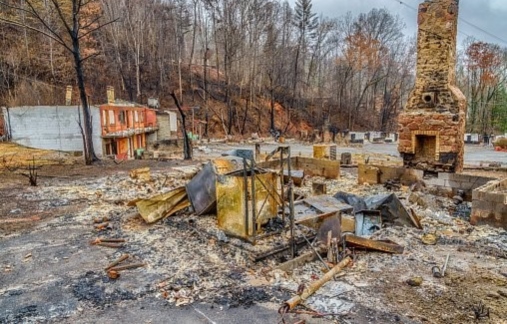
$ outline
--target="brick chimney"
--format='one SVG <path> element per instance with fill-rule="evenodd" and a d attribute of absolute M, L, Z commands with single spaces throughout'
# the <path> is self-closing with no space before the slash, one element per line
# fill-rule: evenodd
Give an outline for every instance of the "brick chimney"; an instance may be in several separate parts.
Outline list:
<path fill-rule="evenodd" d="M 66 92 L 65 101 L 66 106 L 70 106 L 72 103 L 72 93 L 73 89 L 72 86 L 68 85 L 66 88 Z"/>
<path fill-rule="evenodd" d="M 404 161 L 405 166 L 418 168 L 427 171 L 461 172 L 463 167 L 464 137 L 466 114 L 466 99 L 462 92 L 456 87 L 456 76 L 455 72 L 458 11 L 459 0 L 427 0 L 419 5 L 418 16 L 418 28 L 416 81 L 405 108 L 399 117 L 399 144 L 398 149 Z"/>
<path fill-rule="evenodd" d="M 115 96 L 114 87 L 110 86 L 107 86 L 107 103 L 110 104 L 114 104 L 115 102 Z"/>

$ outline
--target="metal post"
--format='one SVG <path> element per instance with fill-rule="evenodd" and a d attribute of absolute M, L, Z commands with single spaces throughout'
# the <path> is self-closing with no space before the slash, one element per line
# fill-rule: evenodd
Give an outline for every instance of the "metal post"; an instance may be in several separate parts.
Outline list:
<path fill-rule="evenodd" d="M 251 191 L 252 191 L 251 195 L 252 203 L 251 201 L 252 210 L 253 230 L 253 236 L 252 241 L 255 246 L 256 240 L 256 236 L 257 226 L 256 219 L 257 221 L 256 208 L 256 204 L 255 185 L 255 181 L 256 177 L 255 172 L 255 162 L 253 158 L 251 161 Z"/>
<path fill-rule="evenodd" d="M 294 186 L 291 175 L 291 154 L 290 147 L 287 147 L 288 153 L 288 158 L 287 156 L 288 162 L 289 184 L 289 201 L 290 207 L 289 205 L 290 211 L 290 230 L 291 250 L 292 258 L 295 258 L 296 252 L 296 248 L 294 234 L 294 228 L 295 224 L 294 215 L 294 191 L 293 193 Z"/>
<path fill-rule="evenodd" d="M 247 163 L 245 158 L 243 158 L 243 167 L 244 185 L 245 205 L 245 225 L 246 235 L 248 238 L 249 234 L 249 219 L 248 214 L 249 216 L 248 209 L 248 180 L 247 167 Z"/>

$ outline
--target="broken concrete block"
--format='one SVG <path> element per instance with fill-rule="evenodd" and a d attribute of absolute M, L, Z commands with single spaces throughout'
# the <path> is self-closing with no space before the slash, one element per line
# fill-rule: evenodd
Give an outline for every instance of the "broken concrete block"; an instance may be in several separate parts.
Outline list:
<path fill-rule="evenodd" d="M 473 225 L 489 225 L 502 228 L 507 229 L 507 178 L 499 181 L 492 181 L 483 186 L 478 188 L 473 191 L 472 210 L 470 223 Z"/>

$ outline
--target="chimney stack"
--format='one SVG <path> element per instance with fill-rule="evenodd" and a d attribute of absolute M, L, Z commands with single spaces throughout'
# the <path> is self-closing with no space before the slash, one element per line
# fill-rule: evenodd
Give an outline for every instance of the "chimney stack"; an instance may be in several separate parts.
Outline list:
<path fill-rule="evenodd" d="M 65 104 L 68 106 L 70 106 L 72 103 L 72 86 L 68 85 L 66 88 Z"/>
<path fill-rule="evenodd" d="M 115 102 L 115 98 L 114 87 L 110 86 L 107 86 L 107 103 L 109 104 L 113 104 Z"/>

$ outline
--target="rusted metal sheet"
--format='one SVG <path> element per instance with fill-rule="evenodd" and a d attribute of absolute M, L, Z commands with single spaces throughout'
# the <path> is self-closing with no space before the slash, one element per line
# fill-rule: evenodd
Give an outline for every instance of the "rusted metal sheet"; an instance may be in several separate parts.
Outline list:
<path fill-rule="evenodd" d="M 174 189 L 169 192 L 146 199 L 141 199 L 134 201 L 129 204 L 135 203 L 142 218 L 148 223 L 153 223 L 171 215 L 178 211 L 190 206 L 185 187 L 180 187 L 175 189 Z"/>
<path fill-rule="evenodd" d="M 305 203 L 315 208 L 323 213 L 327 213 L 339 211 L 342 212 L 352 212 L 353 207 L 347 204 L 341 202 L 331 196 L 313 196 L 315 197 L 310 197 L 304 200 L 304 204 Z"/>
<path fill-rule="evenodd" d="M 353 208 L 352 206 L 345 204 L 330 196 L 316 196 L 305 199 L 305 200 L 296 202 L 294 206 L 295 223 L 304 225 L 315 229 L 319 229 L 322 223 L 328 218 L 338 214 L 352 212 Z"/>
<path fill-rule="evenodd" d="M 317 239 L 319 241 L 326 244 L 329 237 L 328 236 L 329 232 L 331 232 L 331 238 L 336 238 L 339 242 L 341 239 L 341 217 L 339 211 L 333 215 L 324 219 L 321 224 L 318 230 Z"/>
<path fill-rule="evenodd" d="M 211 212 L 215 206 L 215 190 L 216 174 L 212 163 L 210 162 L 204 166 L 202 170 L 187 184 L 186 189 L 191 203 L 194 210 L 197 215 L 205 214 Z"/>
<path fill-rule="evenodd" d="M 196 214 L 201 215 L 214 212 L 216 207 L 216 189 L 215 184 L 217 180 L 217 175 L 229 173 L 243 168 L 243 163 L 241 159 L 232 157 L 223 157 L 225 158 L 220 158 L 206 164 L 200 172 L 187 184 L 186 188 L 189 199 Z"/>
<path fill-rule="evenodd" d="M 385 195 L 385 194 L 367 197 L 365 200 L 365 202 L 369 210 L 379 210 L 382 216 L 383 222 L 403 226 L 415 226 L 407 210 L 396 195 L 393 193 Z"/>
<path fill-rule="evenodd" d="M 350 215 L 343 215 L 342 213 L 341 218 L 341 229 L 342 233 L 355 233 L 355 217 Z"/>
<path fill-rule="evenodd" d="M 216 195 L 218 227 L 227 233 L 245 239 L 247 239 L 254 234 L 254 229 L 252 203 L 252 197 L 255 197 L 255 209 L 256 227 L 259 228 L 271 218 L 276 217 L 278 209 L 277 198 L 277 182 L 278 176 L 274 173 L 266 173 L 256 174 L 255 177 L 248 175 L 246 181 L 242 173 L 234 173 L 236 174 L 219 176 L 216 183 Z M 252 179 L 255 178 L 254 183 L 255 192 L 252 196 Z"/>
<path fill-rule="evenodd" d="M 393 243 L 368 239 L 356 236 L 357 235 L 345 235 L 345 242 L 349 245 L 370 250 L 390 253 L 395 254 L 402 254 L 404 250 L 403 246 Z"/>
<path fill-rule="evenodd" d="M 328 218 L 332 217 L 338 213 L 339 216 L 339 212 L 332 212 L 330 213 L 315 213 L 308 215 L 303 216 L 305 217 L 296 217 L 295 222 L 296 225 L 302 225 L 316 229 L 319 229 L 322 223 Z"/>

